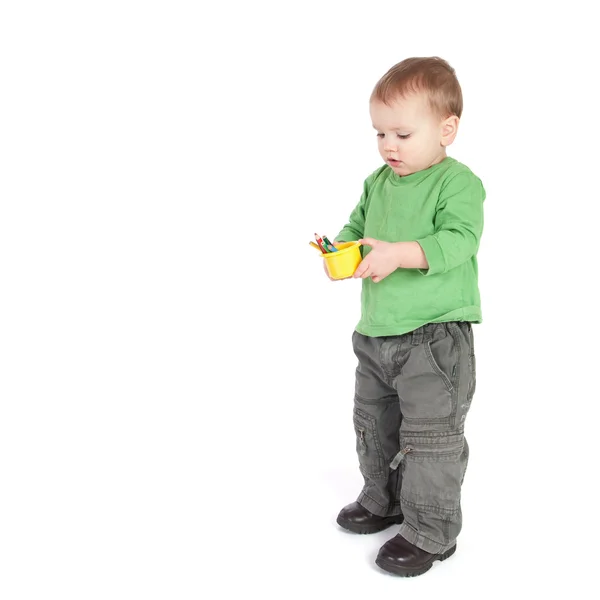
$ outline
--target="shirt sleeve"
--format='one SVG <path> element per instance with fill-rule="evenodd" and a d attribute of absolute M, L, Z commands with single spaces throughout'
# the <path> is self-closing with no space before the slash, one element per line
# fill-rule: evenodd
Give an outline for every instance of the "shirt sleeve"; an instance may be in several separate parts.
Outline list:
<path fill-rule="evenodd" d="M 359 202 L 351 213 L 348 222 L 333 240 L 337 242 L 347 242 L 356 241 L 364 237 L 365 218 L 366 212 L 366 206 L 368 198 L 370 185 L 373 179 L 373 174 L 365 180 L 363 187 L 363 192 Z"/>
<path fill-rule="evenodd" d="M 483 204 L 486 194 L 480 179 L 471 173 L 461 173 L 450 180 L 440 194 L 434 222 L 435 233 L 416 241 L 421 245 L 429 265 L 428 269 L 419 271 L 425 275 L 432 275 L 445 273 L 467 261 L 477 253 L 483 229 Z"/>

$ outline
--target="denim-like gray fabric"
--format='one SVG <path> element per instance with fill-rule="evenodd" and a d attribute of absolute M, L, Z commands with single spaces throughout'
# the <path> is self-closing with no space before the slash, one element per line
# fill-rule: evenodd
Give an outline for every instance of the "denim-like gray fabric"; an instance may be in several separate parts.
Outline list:
<path fill-rule="evenodd" d="M 476 373 L 472 328 L 468 322 L 450 322 L 426 325 L 410 333 L 399 336 L 368 337 L 354 331 L 353 338 L 354 351 L 358 359 L 354 408 L 354 422 L 359 463 L 365 483 L 357 501 L 374 514 L 385 516 L 402 513 L 405 519 L 398 532 L 410 542 L 428 552 L 441 553 L 453 546 L 461 528 L 462 520 L 460 497 L 469 451 L 464 434 L 464 423 L 475 391 Z"/>

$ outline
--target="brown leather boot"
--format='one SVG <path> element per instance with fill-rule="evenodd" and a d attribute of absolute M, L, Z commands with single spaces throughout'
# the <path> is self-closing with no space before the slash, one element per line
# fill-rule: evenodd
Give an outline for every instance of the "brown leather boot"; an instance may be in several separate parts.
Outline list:
<path fill-rule="evenodd" d="M 355 533 L 364 534 L 379 532 L 394 524 L 402 523 L 403 519 L 402 515 L 383 517 L 373 514 L 357 502 L 348 505 L 341 510 L 337 518 L 337 523 L 343 528 Z"/>
<path fill-rule="evenodd" d="M 431 554 L 419 548 L 408 542 L 405 538 L 398 534 L 383 545 L 380 550 L 376 562 L 378 566 L 386 571 L 400 576 L 409 577 L 420 575 L 428 571 L 436 560 L 442 561 L 451 556 L 456 551 L 456 544 L 442 554 Z"/>

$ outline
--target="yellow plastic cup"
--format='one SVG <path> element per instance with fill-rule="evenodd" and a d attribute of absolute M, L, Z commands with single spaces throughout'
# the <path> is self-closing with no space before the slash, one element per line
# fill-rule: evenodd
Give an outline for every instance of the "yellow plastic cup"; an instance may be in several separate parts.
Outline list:
<path fill-rule="evenodd" d="M 325 254 L 320 254 L 325 261 L 325 265 L 332 279 L 341 279 L 351 277 L 362 260 L 359 241 L 336 244 L 337 251 Z"/>

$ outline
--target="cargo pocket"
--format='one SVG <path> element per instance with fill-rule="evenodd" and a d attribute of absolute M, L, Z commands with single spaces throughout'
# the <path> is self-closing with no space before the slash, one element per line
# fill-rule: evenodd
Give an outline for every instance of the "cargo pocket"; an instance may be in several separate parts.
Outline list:
<path fill-rule="evenodd" d="M 403 442 L 411 449 L 405 456 L 401 495 L 402 509 L 405 517 L 418 524 L 420 532 L 427 537 L 447 543 L 458 534 L 461 519 L 460 500 L 461 484 L 464 474 L 465 451 L 464 440 L 432 445 L 425 445 Z"/>
<path fill-rule="evenodd" d="M 382 449 L 377 430 L 375 417 L 355 407 L 353 419 L 356 436 L 356 449 L 359 461 L 360 470 L 363 475 L 368 478 L 380 478 L 386 476 L 386 466 Z"/>

